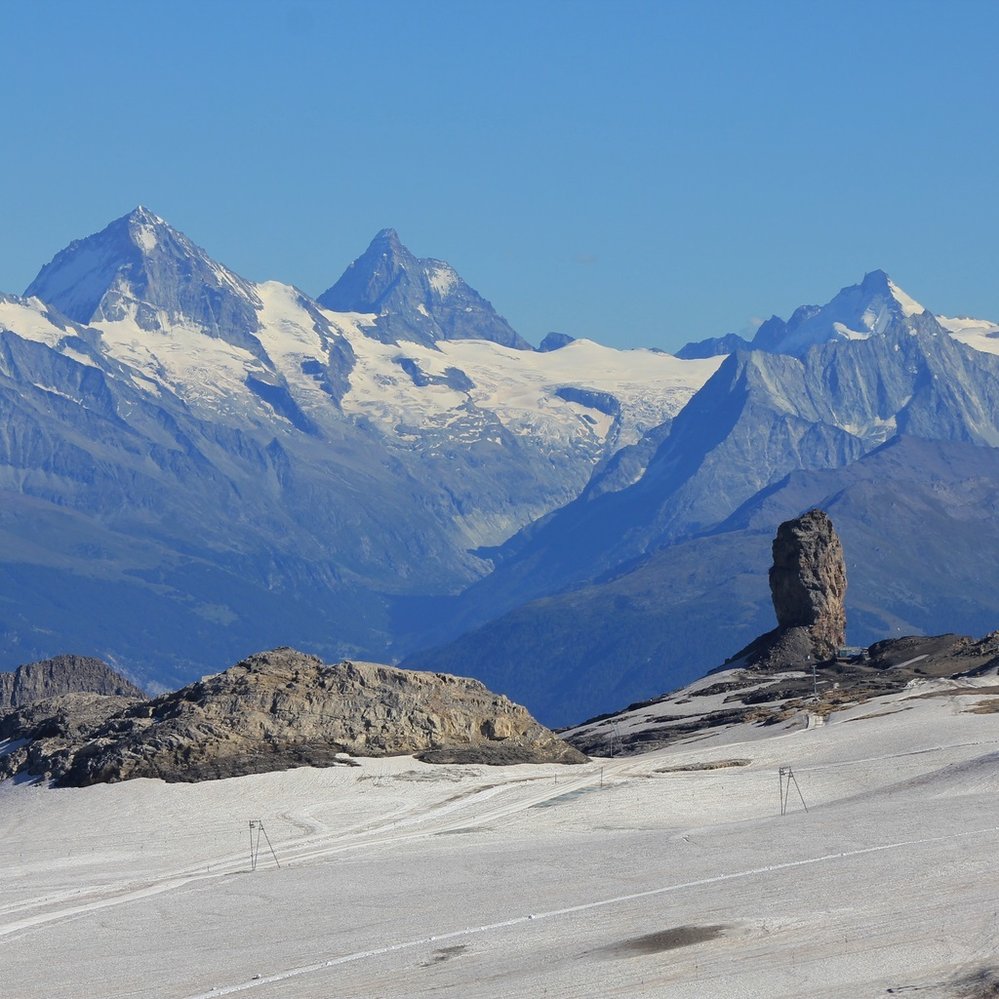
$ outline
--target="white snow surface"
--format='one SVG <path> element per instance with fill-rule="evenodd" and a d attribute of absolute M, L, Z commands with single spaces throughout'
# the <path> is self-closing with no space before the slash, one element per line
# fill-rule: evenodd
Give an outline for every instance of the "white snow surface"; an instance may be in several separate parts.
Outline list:
<path fill-rule="evenodd" d="M 135 237 L 136 241 L 141 248 L 147 252 L 154 250 L 157 244 L 157 239 L 154 226 L 148 224 L 135 227 Z"/>
<path fill-rule="evenodd" d="M 323 311 L 335 334 L 346 338 L 357 357 L 343 411 L 365 416 L 403 444 L 417 431 L 462 424 L 460 440 L 473 441 L 477 425 L 486 437 L 494 434 L 483 421 L 467 420 L 470 402 L 515 434 L 536 436 L 556 451 L 577 440 L 591 444 L 595 455 L 606 444 L 613 450 L 638 440 L 645 431 L 674 416 L 719 366 L 723 357 L 689 361 L 651 350 L 616 350 L 584 339 L 547 354 L 517 350 L 486 341 L 441 342 L 436 349 L 413 343 L 384 344 L 363 333 L 375 317 Z M 298 404 L 319 424 L 341 417 L 315 378 L 302 372 L 302 362 L 317 361 L 324 367 L 330 361 L 328 337 L 320 334 L 299 290 L 272 280 L 251 286 L 260 301 L 258 338 L 271 362 L 270 367 L 247 349 L 220 339 L 194 324 L 180 322 L 161 311 L 157 315 L 161 330 L 143 330 L 131 316 L 115 322 L 96 322 L 107 355 L 135 372 L 134 382 L 152 393 L 165 386 L 198 412 L 234 425 L 246 421 L 283 420 L 245 386 L 246 376 L 283 380 Z M 58 349 L 67 332 L 52 323 L 39 301 L 0 302 L 0 327 Z M 607 440 L 613 420 L 600 412 L 556 397 L 556 389 L 569 386 L 613 394 L 621 406 L 620 424 L 612 441 Z M 426 375 L 444 377 L 448 368 L 459 368 L 475 386 L 466 392 L 440 384 L 417 386 L 398 361 L 413 360 Z"/>
<path fill-rule="evenodd" d="M 3 995 L 23 999 L 269 997 L 555 996 L 852 998 L 898 993 L 940 998 L 973 994 L 958 982 L 997 965 L 999 734 L 995 714 L 971 714 L 965 709 L 994 695 L 958 693 L 941 680 L 838 712 L 825 725 L 776 731 L 743 726 L 639 757 L 596 760 L 585 766 L 433 767 L 406 757 L 187 785 L 141 780 L 76 789 L 0 784 L 0 864 L 4 873 L 0 926 Z M 777 770 L 792 765 L 804 804 L 792 794 L 788 815 L 779 816 Z M 249 821 L 262 820 L 280 868 L 261 839 L 256 871 L 251 871 Z M 745 758 L 747 766 L 678 773 L 664 767 Z"/>
<path fill-rule="evenodd" d="M 105 358 L 108 377 L 128 379 L 134 388 L 159 398 L 178 397 L 199 419 L 261 434 L 295 433 L 288 410 L 273 407 L 250 386 L 260 382 L 285 389 L 318 432 L 337 440 L 343 419 L 362 419 L 373 425 L 390 446 L 431 458 L 446 456 L 454 445 L 490 449 L 499 463 L 513 435 L 532 461 L 572 465 L 572 476 L 561 491 L 549 491 L 504 512 L 470 512 L 455 521 L 471 548 L 502 543 L 524 525 L 573 498 L 599 462 L 676 415 L 725 359 L 688 360 L 649 350 L 616 350 L 583 339 L 551 353 L 516 350 L 487 341 L 463 340 L 428 347 L 409 342 L 388 345 L 366 334 L 376 316 L 325 311 L 292 286 L 272 281 L 234 289 L 255 307 L 259 326 L 251 339 L 227 340 L 194 322 L 157 309 L 154 323 L 136 321 L 139 304 L 125 301 L 125 318 L 91 323 L 92 341 Z M 0 300 L 0 337 L 6 328 L 86 365 L 96 363 L 67 339 L 80 333 L 36 299 Z M 613 396 L 613 406 L 568 401 L 557 393 L 565 387 Z M 348 386 L 339 404 L 330 392 Z"/>
<path fill-rule="evenodd" d="M 922 314 L 925 310 L 924 306 L 919 303 L 891 280 L 889 279 L 887 283 L 892 296 L 899 304 L 903 313 L 906 317 L 910 317 Z"/>
<path fill-rule="evenodd" d="M 999 323 L 966 317 L 952 317 L 936 316 L 937 321 L 948 330 L 953 338 L 975 349 L 990 353 L 999 353 Z"/>
<path fill-rule="evenodd" d="M 62 353 L 87 366 L 95 366 L 93 360 L 64 342 L 67 337 L 76 335 L 76 332 L 68 322 L 65 327 L 57 324 L 45 313 L 45 305 L 37 299 L 8 299 L 0 296 L 0 336 L 9 331 L 26 340 L 37 342 L 58 350 Z"/>
<path fill-rule="evenodd" d="M 645 431 L 675 416 L 724 360 L 722 356 L 688 361 L 650 349 L 618 350 L 584 339 L 552 352 L 519 351 L 483 340 L 441 341 L 436 349 L 414 343 L 384 344 L 364 333 L 375 317 L 322 311 L 335 333 L 348 341 L 357 359 L 342 411 L 366 417 L 403 447 L 428 430 L 454 434 L 457 441 L 496 440 L 493 419 L 514 434 L 533 437 L 554 453 L 580 443 L 597 459 L 608 452 L 637 441 Z M 317 361 L 324 367 L 330 360 L 328 335 L 319 332 L 299 290 L 272 281 L 246 286 L 259 300 L 260 341 L 271 364 L 195 325 L 159 313 L 160 331 L 143 330 L 131 317 L 119 321 L 94 323 L 109 357 L 133 370 L 133 383 L 154 394 L 166 387 L 199 413 L 232 424 L 285 421 L 244 384 L 248 375 L 285 383 L 297 403 L 319 425 L 341 417 L 315 377 L 302 373 L 302 362 Z M 86 365 L 94 362 L 62 342 L 71 331 L 53 323 L 38 300 L 0 301 L 0 327 L 59 350 Z M 937 317 L 954 338 L 979 350 L 999 354 L 999 324 L 976 319 Z M 612 395 L 622 407 L 618 423 L 601 411 L 559 398 L 555 391 L 562 387 L 584 388 Z M 876 315 L 853 316 L 850 324 L 834 318 L 832 327 L 840 338 L 866 338 L 886 320 L 885 308 Z M 412 361 L 431 381 L 444 378 L 450 367 L 462 372 L 475 386 L 468 390 L 441 384 L 417 385 L 398 363 Z M 907 316 L 923 308 L 890 281 L 891 293 Z M 798 336 L 809 338 L 820 324 L 816 316 Z M 470 420 L 470 406 L 479 414 Z"/>
<path fill-rule="evenodd" d="M 443 263 L 437 263 L 428 270 L 427 275 L 430 284 L 434 291 L 444 299 L 459 281 L 458 275 L 450 265 Z"/>
<path fill-rule="evenodd" d="M 541 437 L 559 451 L 576 439 L 592 439 L 598 444 L 605 442 L 613 420 L 603 413 L 560 398 L 554 392 L 566 386 L 594 389 L 615 396 L 622 408 L 618 447 L 636 442 L 644 432 L 674 416 L 722 362 L 723 358 L 688 361 L 650 350 L 616 350 L 582 339 L 555 351 L 539 353 L 513 349 L 487 341 L 468 340 L 439 342 L 436 349 L 412 343 L 385 344 L 365 336 L 355 337 L 340 315 L 327 313 L 348 336 L 357 358 L 344 411 L 365 415 L 385 431 L 403 437 L 415 427 L 448 426 L 465 419 L 467 402 L 493 415 L 512 433 Z M 402 359 L 414 361 L 425 375 L 443 377 L 448 368 L 458 368 L 475 384 L 467 393 L 439 383 L 418 387 L 398 363 Z"/>

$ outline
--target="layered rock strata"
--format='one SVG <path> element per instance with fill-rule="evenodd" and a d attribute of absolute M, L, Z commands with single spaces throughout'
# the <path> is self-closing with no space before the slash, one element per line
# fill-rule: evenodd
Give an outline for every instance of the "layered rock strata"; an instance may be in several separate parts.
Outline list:
<path fill-rule="evenodd" d="M 175 782 L 221 778 L 304 766 L 328 766 L 343 762 L 342 757 L 423 754 L 432 762 L 519 763 L 580 763 L 586 758 L 534 720 L 524 708 L 488 690 L 476 680 L 442 674 L 409 671 L 376 664 L 345 661 L 330 666 L 313 656 L 284 647 L 252 656 L 225 671 L 155 700 L 131 704 L 88 731 L 69 754 L 65 742 L 68 722 L 59 727 L 58 753 L 46 762 L 35 757 L 35 772 L 74 787 L 148 776 Z M 27 729 L 7 736 L 29 737 Z"/>

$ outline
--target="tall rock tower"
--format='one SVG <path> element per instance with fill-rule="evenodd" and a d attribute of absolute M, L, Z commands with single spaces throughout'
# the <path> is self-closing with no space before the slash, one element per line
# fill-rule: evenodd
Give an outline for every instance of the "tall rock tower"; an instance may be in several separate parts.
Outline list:
<path fill-rule="evenodd" d="M 773 564 L 769 573 L 769 581 L 779 629 L 804 628 L 810 632 L 815 656 L 824 658 L 834 654 L 836 648 L 845 644 L 845 612 L 846 572 L 842 546 L 830 519 L 823 510 L 813 509 L 798 518 L 782 523 L 779 527 L 773 545 Z"/>
<path fill-rule="evenodd" d="M 839 647 L 845 644 L 845 612 L 846 572 L 842 545 L 828 515 L 822 510 L 812 509 L 801 516 L 780 524 L 773 542 L 773 564 L 769 572 L 769 580 L 778 627 L 759 637 L 726 662 L 764 671 L 807 668 L 808 664 L 831 658 Z"/>

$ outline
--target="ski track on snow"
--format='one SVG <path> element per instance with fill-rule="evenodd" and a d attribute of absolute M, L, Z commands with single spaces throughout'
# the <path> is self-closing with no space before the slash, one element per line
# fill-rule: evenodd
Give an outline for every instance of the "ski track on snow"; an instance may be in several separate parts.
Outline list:
<path fill-rule="evenodd" d="M 281 863 L 286 867 L 360 849 L 385 847 L 454 830 L 498 822 L 542 803 L 591 787 L 609 779 L 640 775 L 654 766 L 639 757 L 605 763 L 578 778 L 551 785 L 544 781 L 546 790 L 499 805 L 482 813 L 474 812 L 475 806 L 504 793 L 519 791 L 540 778 L 517 779 L 481 788 L 473 793 L 403 809 L 376 822 L 344 831 L 335 842 L 327 842 L 329 834 L 311 833 L 281 845 Z M 0 925 L 0 939 L 57 921 L 79 917 L 107 908 L 126 904 L 202 882 L 246 871 L 246 858 L 242 851 L 192 865 L 145 882 L 128 881 L 103 885 L 86 892 L 80 889 L 33 898 L 0 907 L 0 917 L 58 906 Z M 797 773 L 815 772 L 827 769 L 981 745 L 995 745 L 998 739 L 928 746 L 899 753 L 795 767 Z M 790 863 L 791 867 L 852 854 L 846 853 Z M 722 877 L 722 879 L 782 869 L 774 866 Z M 440 937 L 415 940 L 388 950 L 414 946 Z M 645 894 L 658 894 L 685 886 L 671 886 Z M 484 931 L 480 929 L 455 931 L 457 935 Z M 370 956 L 388 951 L 379 950 L 361 955 Z M 513 923 L 539 916 L 514 918 Z M 614 900 L 605 900 L 588 907 L 607 904 Z M 894 844 L 874 849 L 893 849 Z M 453 815 L 452 821 L 439 821 Z M 76 904 L 64 905 L 74 898 Z"/>
<path fill-rule="evenodd" d="M 999 833 L 999 825 L 955 834 L 907 840 L 833 853 L 678 883 L 630 894 L 601 899 L 568 907 L 520 916 L 476 927 L 470 927 L 357 952 L 249 980 L 235 985 L 219 987 L 190 996 L 185 999 L 212 999 L 282 982 L 354 962 L 414 948 L 487 933 L 536 921 L 554 918 L 626 903 L 689 889 L 747 878 L 870 854 L 941 842 L 945 842 Z"/>
<path fill-rule="evenodd" d="M 405 810 L 403 814 L 375 824 L 326 845 L 314 845 L 316 837 L 311 835 L 281 846 L 281 862 L 284 867 L 362 848 L 392 846 L 405 841 L 436 835 L 449 830 L 495 822 L 546 801 L 586 788 L 610 777 L 625 775 L 636 767 L 633 760 L 602 766 L 602 772 L 588 771 L 584 776 L 555 785 L 545 784 L 546 790 L 470 817 L 466 813 L 471 807 L 505 792 L 515 791 L 539 778 L 516 779 L 502 784 L 488 786 L 473 793 L 422 807 Z M 167 874 L 137 886 L 135 881 L 103 886 L 91 891 L 89 900 L 28 916 L 0 926 L 0 939 L 57 921 L 69 919 L 174 890 L 198 882 L 216 879 L 246 871 L 246 857 L 241 852 Z M 66 901 L 83 893 L 76 891 L 65 893 L 53 893 L 0 908 L 0 915 L 9 915 Z M 437 820 L 456 813 L 460 816 L 453 821 L 437 824 Z M 416 824 L 419 828 L 398 832 Z"/>

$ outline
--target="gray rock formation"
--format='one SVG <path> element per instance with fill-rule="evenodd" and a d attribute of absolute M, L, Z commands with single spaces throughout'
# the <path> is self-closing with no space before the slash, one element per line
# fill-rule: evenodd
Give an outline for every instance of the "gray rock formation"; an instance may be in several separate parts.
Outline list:
<path fill-rule="evenodd" d="M 543 353 L 558 350 L 576 341 L 570 334 L 553 331 L 546 334 L 538 346 L 537 351 Z"/>
<path fill-rule="evenodd" d="M 748 350 L 753 348 L 750 342 L 735 332 L 718 337 L 711 337 L 695 342 L 689 342 L 676 352 L 676 356 L 683 359 L 693 359 L 704 358 L 733 353 L 740 350 Z"/>
<path fill-rule="evenodd" d="M 343 662 L 329 666 L 314 656 L 283 648 L 254 655 L 224 672 L 153 700 L 130 705 L 95 726 L 92 720 L 101 708 L 95 704 L 55 705 L 51 711 L 24 717 L 22 726 L 7 737 L 49 737 L 49 751 L 23 754 L 27 772 L 56 777 L 62 785 L 78 786 L 155 776 L 171 782 L 203 780 L 307 766 L 335 766 L 341 753 L 363 756 L 425 754 L 431 762 L 521 763 L 538 762 L 578 763 L 586 759 L 533 719 L 523 707 L 489 691 L 478 681 L 444 674 L 418 673 L 370 663 Z M 71 718 L 73 707 L 91 712 L 82 721 Z M 84 736 L 69 752 L 74 726 Z"/>
<path fill-rule="evenodd" d="M 842 545 L 827 514 L 820 509 L 813 509 L 798 517 L 780 524 L 772 546 L 773 560 L 769 575 L 773 603 L 778 622 L 777 628 L 761 636 L 726 662 L 726 668 L 738 663 L 763 670 L 800 668 L 810 661 L 820 661 L 832 658 L 837 648 L 845 644 L 845 611 L 846 573 Z"/>
<path fill-rule="evenodd" d="M 63 774 L 71 764 L 78 748 L 110 718 L 137 703 L 136 698 L 83 692 L 64 694 L 24 705 L 0 717 L 0 741 L 11 741 L 0 755 L 0 781 L 22 773 L 44 779 Z"/>
<path fill-rule="evenodd" d="M 777 671 L 773 676 L 756 669 L 728 669 L 614 714 L 599 716 L 561 734 L 581 751 L 595 756 L 635 754 L 719 732 L 732 725 L 799 727 L 811 714 L 823 715 L 901 690 L 913 683 L 931 678 L 949 678 L 948 695 L 981 695 L 997 689 L 992 685 L 974 685 L 961 682 L 970 677 L 995 677 L 999 664 L 999 632 L 994 631 L 979 639 L 953 633 L 932 636 L 918 635 L 880 641 L 867 648 L 867 656 L 848 656 L 817 664 L 814 677 L 810 671 Z M 737 757 L 706 766 L 738 766 L 752 762 L 748 759 Z M 798 626 L 780 634 L 792 643 L 806 633 Z M 992 710 L 992 702 L 979 700 L 977 708 L 965 704 L 965 711 Z"/>
<path fill-rule="evenodd" d="M 816 655 L 828 656 L 845 643 L 845 613 L 846 573 L 842 546 L 830 519 L 825 512 L 814 508 L 798 518 L 781 523 L 773 544 L 773 564 L 769 573 L 770 586 L 779 629 L 802 627 L 809 631 Z"/>
<path fill-rule="evenodd" d="M 144 692 L 116 672 L 100 659 L 74 655 L 60 655 L 55 657 L 23 665 L 12 673 L 0 673 L 0 713 L 66 694 L 81 692 L 110 696 L 145 698 Z"/>

